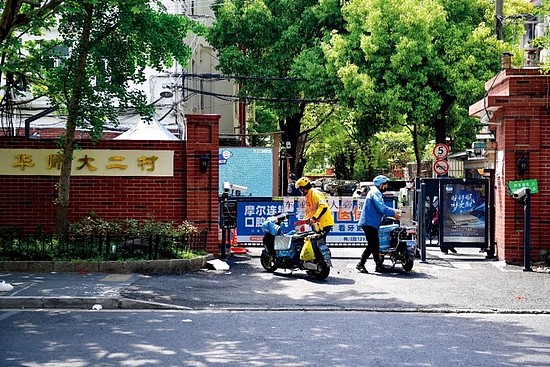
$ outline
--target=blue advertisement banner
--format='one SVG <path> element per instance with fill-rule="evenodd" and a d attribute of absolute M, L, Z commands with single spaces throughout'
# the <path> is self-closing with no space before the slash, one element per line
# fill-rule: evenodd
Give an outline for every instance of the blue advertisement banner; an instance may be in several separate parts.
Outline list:
<path fill-rule="evenodd" d="M 273 156 L 272 149 L 268 148 L 246 147 L 226 147 L 224 148 L 219 148 L 219 155 L 218 159 L 219 169 L 219 187 L 218 192 L 222 194 L 224 182 L 246 187 L 246 189 L 240 195 L 247 196 L 263 197 L 272 195 L 273 167 Z M 243 174 L 243 170 L 246 170 L 246 174 Z"/>
<path fill-rule="evenodd" d="M 295 213 L 283 224 L 284 232 L 287 233 L 294 230 L 295 221 L 303 219 L 305 208 L 305 202 L 303 197 L 287 197 L 283 198 L 263 198 L 239 200 L 237 204 L 237 226 L 236 231 L 237 239 L 237 243 L 261 243 L 263 235 L 261 227 L 268 217 L 278 213 L 286 212 Z M 357 222 L 364 204 L 364 199 L 354 199 L 350 197 L 327 197 L 335 221 L 335 225 L 327 238 L 327 243 L 359 243 L 366 242 L 363 230 L 357 226 Z M 390 199 L 385 204 L 393 207 L 394 201 Z"/>
<path fill-rule="evenodd" d="M 453 183 L 445 183 L 442 188 L 443 196 L 443 243 L 457 243 L 478 244 L 483 245 L 487 243 L 487 209 L 486 205 L 487 191 L 487 185 L 484 183 Z"/>

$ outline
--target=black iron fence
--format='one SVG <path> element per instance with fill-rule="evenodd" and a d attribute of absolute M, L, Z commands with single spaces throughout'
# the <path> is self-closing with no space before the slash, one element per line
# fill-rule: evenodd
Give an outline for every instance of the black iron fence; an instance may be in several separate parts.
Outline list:
<path fill-rule="evenodd" d="M 61 237 L 41 233 L 33 235 L 22 234 L 15 230 L 0 229 L 0 260 L 9 261 L 92 260 L 152 260 L 184 258 L 187 252 L 206 252 L 207 230 L 176 237 L 156 234 L 143 235 L 138 237 L 134 235 L 115 233 L 85 235 L 79 234 L 71 234 Z"/>

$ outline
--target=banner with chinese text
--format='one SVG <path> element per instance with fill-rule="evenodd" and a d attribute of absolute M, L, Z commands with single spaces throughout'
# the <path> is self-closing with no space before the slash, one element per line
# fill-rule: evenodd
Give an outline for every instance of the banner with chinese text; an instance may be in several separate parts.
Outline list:
<path fill-rule="evenodd" d="M 294 214 L 283 224 L 284 232 L 287 233 L 294 229 L 294 223 L 304 217 L 305 205 L 304 197 L 264 198 L 251 198 L 237 197 L 237 243 L 261 243 L 264 234 L 261 228 L 262 225 L 268 217 L 278 213 L 289 212 Z M 358 227 L 357 222 L 364 205 L 364 199 L 354 199 L 350 197 L 327 197 L 335 222 L 334 226 L 327 238 L 327 243 L 340 243 L 344 244 L 359 243 L 365 243 L 366 241 L 364 233 L 362 229 Z M 388 202 L 385 204 L 391 206 L 393 202 Z"/>

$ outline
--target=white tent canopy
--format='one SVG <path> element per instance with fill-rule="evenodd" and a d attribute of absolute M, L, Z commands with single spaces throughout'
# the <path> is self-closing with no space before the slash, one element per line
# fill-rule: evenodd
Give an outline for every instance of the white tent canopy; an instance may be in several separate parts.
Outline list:
<path fill-rule="evenodd" d="M 141 120 L 131 128 L 113 139 L 126 140 L 179 140 L 178 138 L 162 125 L 160 121 L 155 117 L 151 118 L 153 119 L 147 121 Z"/>

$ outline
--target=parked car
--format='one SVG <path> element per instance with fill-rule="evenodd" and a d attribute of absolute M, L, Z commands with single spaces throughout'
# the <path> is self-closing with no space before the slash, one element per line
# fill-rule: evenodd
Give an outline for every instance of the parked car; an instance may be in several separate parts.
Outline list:
<path fill-rule="evenodd" d="M 352 196 L 354 192 L 358 189 L 359 185 L 358 181 L 350 180 L 330 179 L 326 179 L 322 189 L 329 195 L 334 196 Z"/>
<path fill-rule="evenodd" d="M 326 193 L 330 195 L 331 193 L 332 195 L 334 191 L 334 187 L 336 179 L 332 178 L 325 178 L 322 185 L 322 190 Z"/>
<path fill-rule="evenodd" d="M 363 181 L 359 183 L 359 189 L 362 190 L 367 189 L 367 191 L 374 185 L 372 181 Z"/>
<path fill-rule="evenodd" d="M 348 180 L 339 180 L 339 181 L 336 186 L 336 196 L 352 196 L 357 189 L 358 189 L 359 185 L 358 181 Z"/>
<path fill-rule="evenodd" d="M 323 189 L 323 184 L 325 179 L 323 178 L 318 178 L 318 179 L 311 181 L 313 187 L 320 188 L 318 189 Z"/>

